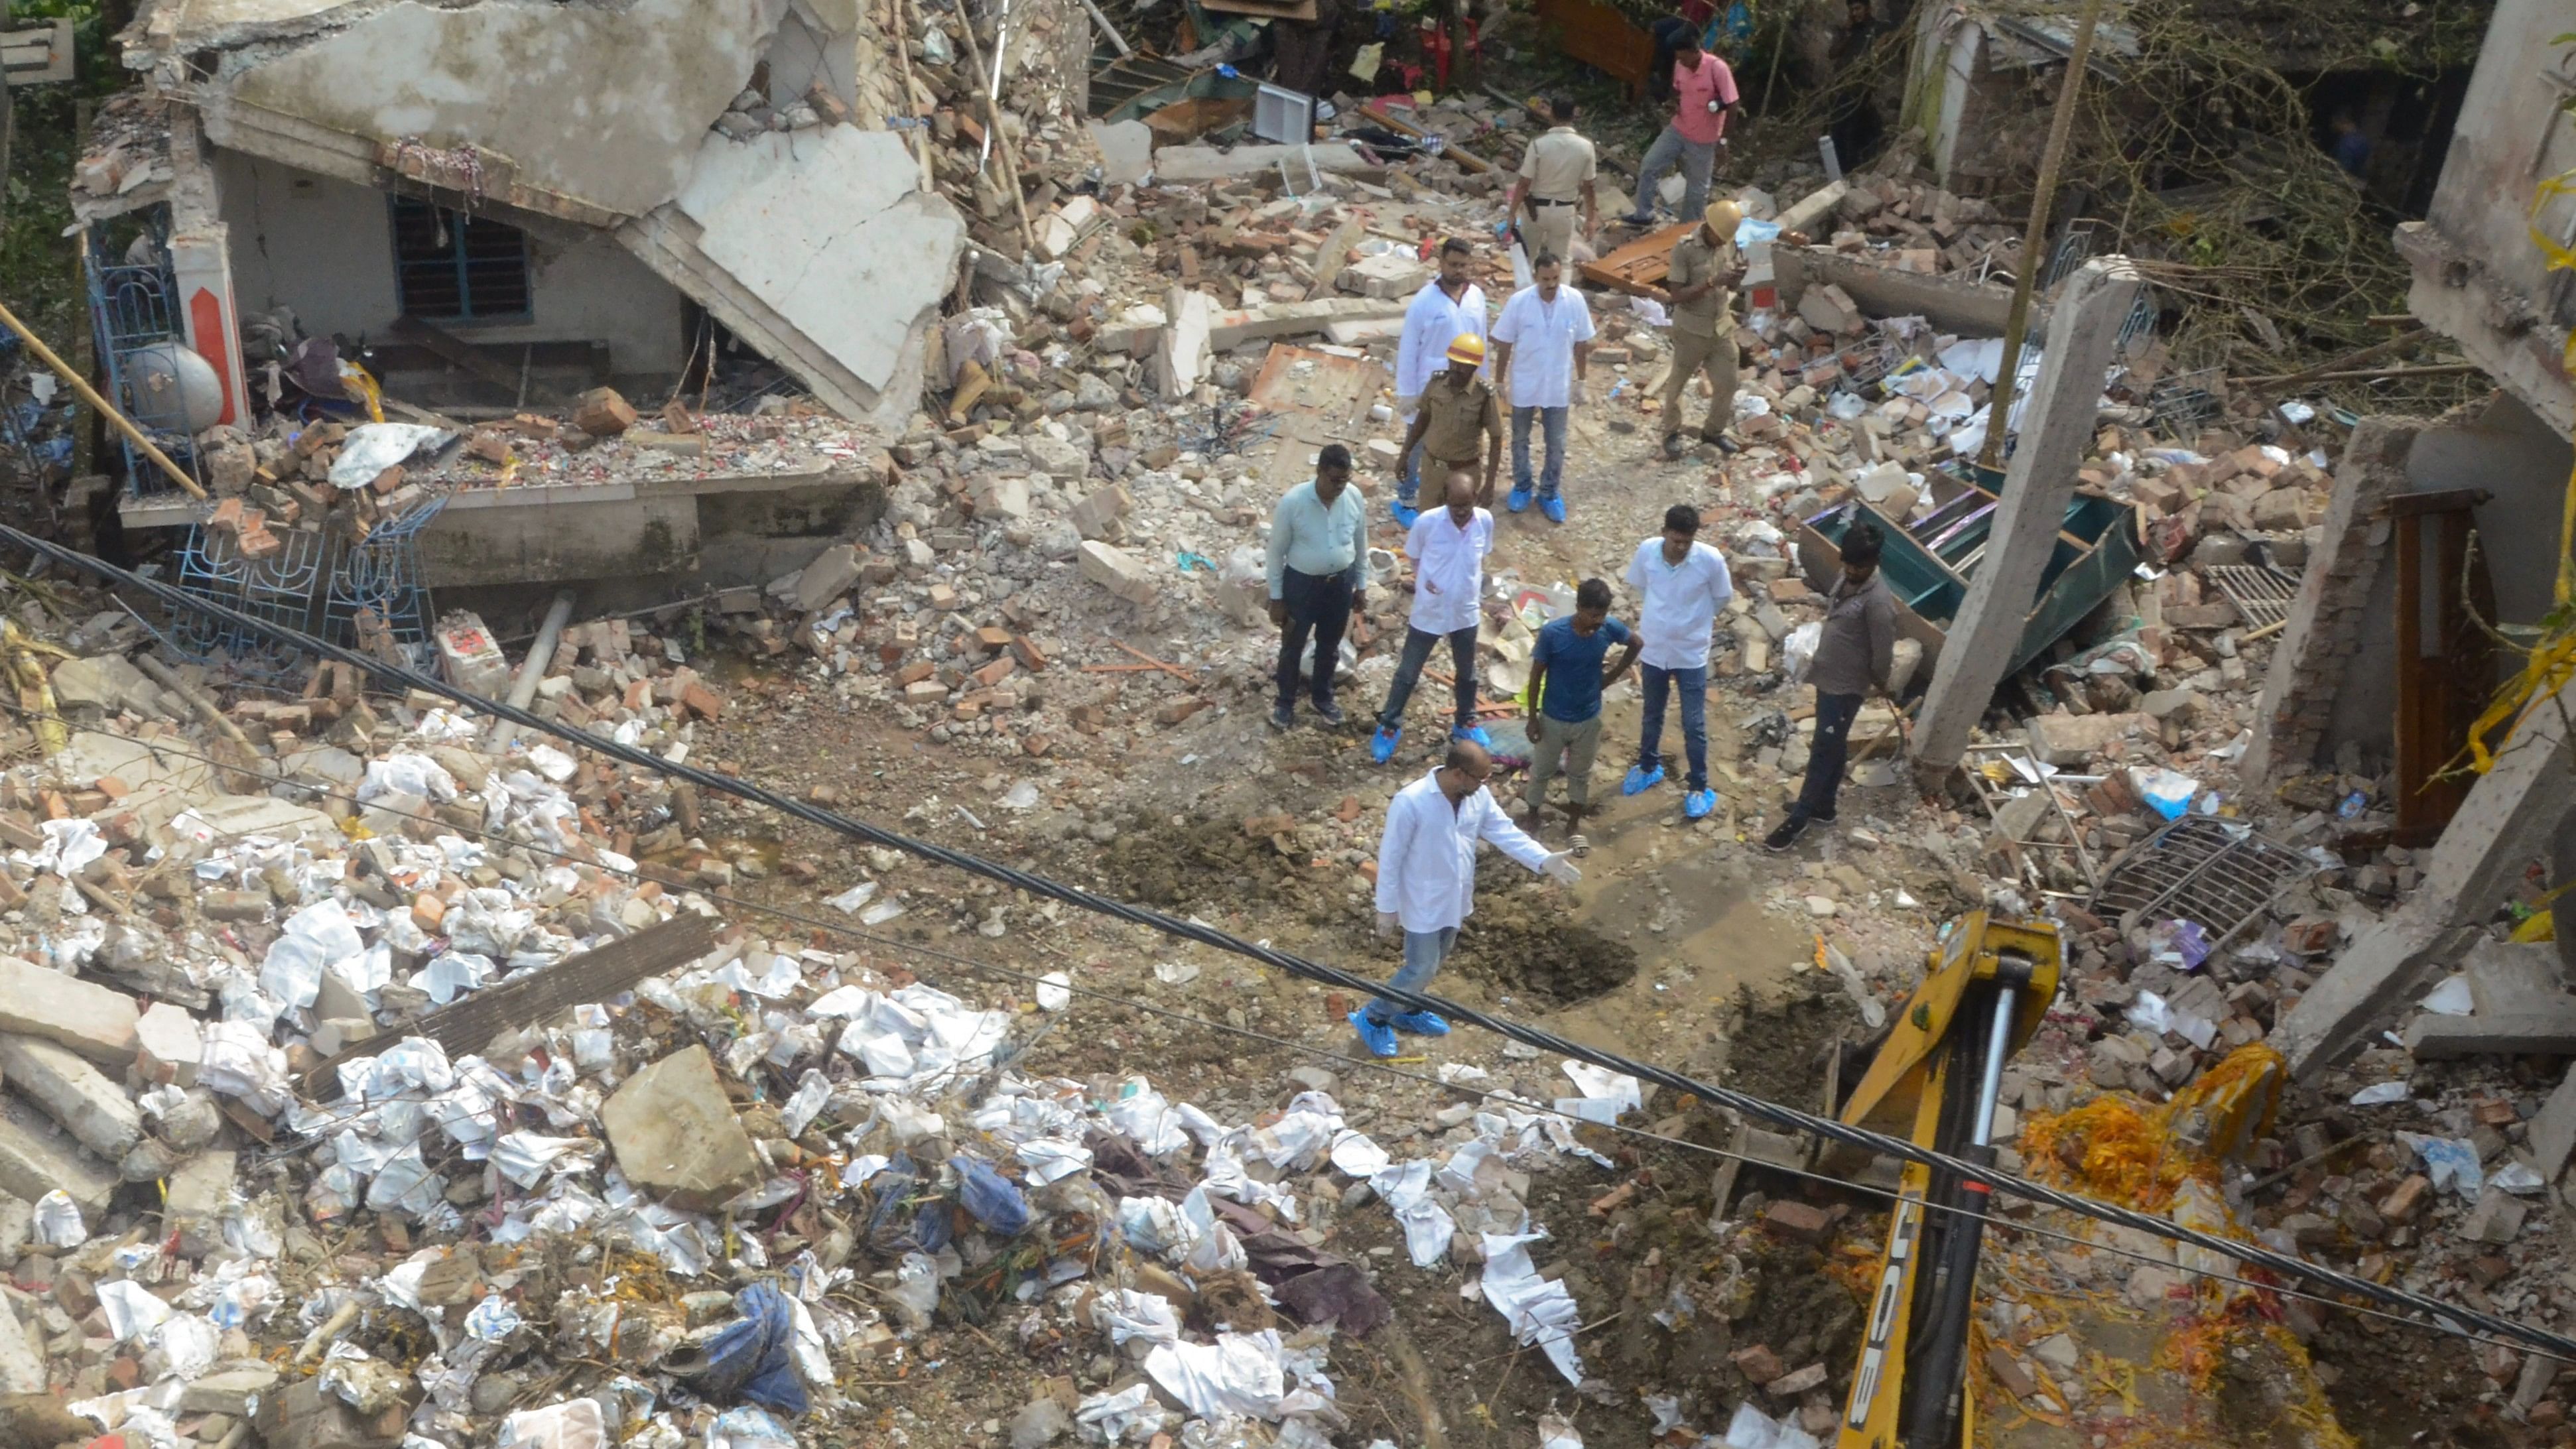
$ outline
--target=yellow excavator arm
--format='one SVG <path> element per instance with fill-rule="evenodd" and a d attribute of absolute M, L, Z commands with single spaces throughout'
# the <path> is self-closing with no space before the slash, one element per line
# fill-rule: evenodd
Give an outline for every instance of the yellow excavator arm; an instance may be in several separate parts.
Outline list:
<path fill-rule="evenodd" d="M 1848 1124 L 1904 1134 L 1917 1145 L 1985 1167 L 1996 1160 L 1992 1133 L 2003 1065 L 2036 1031 L 2057 991 L 2063 956 L 2061 936 L 2053 922 L 2002 919 L 1980 911 L 1955 920 L 1839 1117 Z M 1975 1271 L 1992 1187 L 1970 1176 L 1909 1161 L 1904 1168 L 1866 1320 L 1864 1346 L 1838 1436 L 1838 1449 L 1963 1449 L 1973 1438 L 1973 1399 L 1964 1389 Z"/>

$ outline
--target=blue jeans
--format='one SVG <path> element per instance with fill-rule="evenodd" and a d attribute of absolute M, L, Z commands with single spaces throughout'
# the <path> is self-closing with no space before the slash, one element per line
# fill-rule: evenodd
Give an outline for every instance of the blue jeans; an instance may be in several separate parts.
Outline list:
<path fill-rule="evenodd" d="M 1458 931 L 1455 927 L 1429 932 L 1404 931 L 1403 965 L 1390 984 L 1396 990 L 1420 993 L 1432 980 L 1454 946 Z M 1375 998 L 1364 1009 L 1364 1015 L 1372 1022 L 1383 1024 L 1391 1017 L 1412 1010 L 1382 998 Z"/>
<path fill-rule="evenodd" d="M 1633 215 L 1652 217 L 1656 211 L 1660 181 L 1679 164 L 1686 182 L 1685 196 L 1677 214 L 1686 219 L 1698 219 L 1704 213 L 1718 147 L 1716 143 L 1699 144 L 1685 140 L 1673 125 L 1668 123 L 1640 163 Z"/>
<path fill-rule="evenodd" d="M 1542 427 L 1544 436 L 1544 467 L 1537 481 L 1536 494 L 1541 498 L 1552 498 L 1558 495 L 1564 463 L 1568 407 L 1516 407 L 1512 409 L 1512 455 L 1515 491 L 1529 492 L 1533 486 L 1529 441 L 1530 429 L 1534 414 Z"/>
<path fill-rule="evenodd" d="M 1409 626 L 1406 641 L 1379 720 L 1381 728 L 1393 730 L 1401 728 L 1403 714 L 1431 652 L 1442 636 Z M 1468 729 L 1476 724 L 1476 700 L 1475 651 L 1479 628 L 1472 625 L 1445 636 L 1451 644 L 1457 729 Z"/>
<path fill-rule="evenodd" d="M 1705 667 L 1670 670 L 1642 664 L 1643 708 L 1638 767 L 1651 772 L 1663 762 L 1660 754 L 1667 689 L 1676 686 L 1680 695 L 1680 717 L 1686 745 L 1688 790 L 1697 791 L 1708 788 L 1705 719 L 1707 672 Z"/>
<path fill-rule="evenodd" d="M 1836 817 L 1836 798 L 1848 758 L 1848 735 L 1865 696 L 1818 693 L 1815 700 L 1814 733 L 1810 755 L 1796 811 L 1811 820 L 1830 821 Z"/>

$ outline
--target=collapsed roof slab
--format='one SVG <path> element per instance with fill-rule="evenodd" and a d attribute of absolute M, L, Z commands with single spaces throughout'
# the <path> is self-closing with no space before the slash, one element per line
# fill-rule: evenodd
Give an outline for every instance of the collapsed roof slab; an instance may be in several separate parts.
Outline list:
<path fill-rule="evenodd" d="M 515 204 L 587 221 L 639 215 L 671 200 L 688 180 L 699 140 L 751 76 L 778 28 L 787 0 L 707 7 L 692 0 L 634 0 L 623 6 L 562 5 L 550 0 L 488 0 L 448 9 L 401 0 L 277 53 L 234 55 L 194 91 L 213 142 L 370 185 L 379 163 L 405 169 L 386 149 L 440 152 L 471 145 L 477 172 L 505 173 Z M 427 179 L 480 192 L 479 177 L 441 175 Z"/>
<path fill-rule="evenodd" d="M 618 229 L 617 236 L 631 251 L 845 417 L 900 430 L 917 405 L 928 329 L 954 280 L 965 237 L 964 220 L 944 198 L 918 190 L 918 169 L 896 133 L 837 126 L 815 131 L 764 134 L 745 144 L 710 132 L 699 145 L 687 185 L 676 200 Z"/>

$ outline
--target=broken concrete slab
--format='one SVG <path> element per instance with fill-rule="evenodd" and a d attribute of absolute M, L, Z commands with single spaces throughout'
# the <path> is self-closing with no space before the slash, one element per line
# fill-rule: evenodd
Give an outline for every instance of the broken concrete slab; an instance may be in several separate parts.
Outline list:
<path fill-rule="evenodd" d="M 726 1096 L 706 1047 L 697 1044 L 649 1065 L 624 1082 L 600 1109 L 601 1122 L 621 1172 L 639 1187 L 689 1211 L 709 1209 L 760 1177 L 762 1163 Z"/>
<path fill-rule="evenodd" d="M 2571 1063 L 2561 1081 L 2531 1122 L 2528 1141 L 2535 1158 L 2535 1165 L 2545 1181 L 2555 1183 L 2572 1153 L 2576 1153 L 2576 1063 Z"/>
<path fill-rule="evenodd" d="M 677 199 L 618 229 L 618 241 L 846 417 L 899 431 L 918 402 L 927 331 L 952 285 L 965 236 L 964 221 L 943 197 L 918 191 L 919 168 L 895 132 L 840 126 L 794 133 L 769 132 L 744 145 L 708 132 Z"/>
<path fill-rule="evenodd" d="M 317 842 L 341 839 L 338 824 L 323 812 L 269 796 L 218 795 L 191 804 L 188 811 L 215 837 L 267 837 L 289 842 Z"/>
<path fill-rule="evenodd" d="M 1309 145 L 1247 145 L 1225 150 L 1202 146 L 1166 147 L 1154 153 L 1153 160 L 1157 181 L 1165 185 L 1197 183 L 1278 171 L 1294 179 L 1300 191 L 1307 189 L 1307 172 L 1347 175 L 1381 174 L 1385 169 L 1344 143 Z"/>
<path fill-rule="evenodd" d="M 2281 1052 L 2295 1077 L 2304 1077 L 2340 1058 L 2396 1013 L 2405 1000 L 2424 989 L 2437 965 L 2464 947 L 2467 932 L 2425 919 L 2403 907 L 2362 932 L 2323 975 L 2316 980 L 2278 1024 L 2270 1040 Z"/>
<path fill-rule="evenodd" d="M 1212 361 L 1212 320 L 1215 314 L 1213 299 L 1204 293 L 1175 284 L 1168 292 L 1164 309 L 1170 320 L 1158 338 L 1154 360 L 1157 391 L 1168 401 L 1183 398 L 1208 376 Z"/>
<path fill-rule="evenodd" d="M 22 1299 L 28 1306 L 24 1311 L 14 1302 L 0 1300 L 0 1395 L 43 1394 L 48 1388 L 47 1360 L 41 1331 L 33 1331 L 34 1303 Z M 27 1318 L 21 1319 L 21 1311 L 27 1312 Z"/>
<path fill-rule="evenodd" d="M 29 1036 L 0 1034 L 0 1079 L 13 1091 L 37 1104 L 91 1152 L 106 1162 L 117 1162 L 142 1138 L 141 1114 L 122 1086 L 77 1054 L 54 1043 Z"/>
<path fill-rule="evenodd" d="M 1143 121 L 1131 120 L 1112 123 L 1093 121 L 1088 123 L 1087 129 L 1100 153 L 1103 185 L 1112 186 L 1142 181 L 1153 169 L 1153 131 Z"/>
<path fill-rule="evenodd" d="M 2500 1015 L 2451 1016 L 2428 1012 L 2420 1015 L 2407 1027 L 2403 1037 L 2408 1051 L 2419 1060 L 2455 1060 L 2467 1057 L 2527 1055 L 2576 1056 L 2576 998 L 2555 1010 L 2514 1012 Z"/>
<path fill-rule="evenodd" d="M 1391 251 L 1364 257 L 1342 269 L 1335 283 L 1340 291 L 1375 299 L 1411 299 L 1431 278 L 1434 270 L 1409 253 Z"/>
<path fill-rule="evenodd" d="M 2053 714 L 2036 717 L 2026 722 L 2025 735 L 2032 753 L 2042 762 L 2060 768 L 2082 768 L 2113 741 L 2129 736 L 2156 734 L 2154 718 L 2144 713 L 2080 715 Z"/>
<path fill-rule="evenodd" d="M 226 1414 L 240 1419 L 250 1416 L 258 1398 L 274 1390 L 282 1376 L 275 1367 L 254 1361 L 225 1362 L 183 1387 L 178 1408 L 181 1414 Z"/>
<path fill-rule="evenodd" d="M 859 569 L 856 547 L 843 543 L 829 546 L 802 570 L 797 578 L 794 596 L 796 607 L 804 613 L 816 613 L 837 598 L 859 580 Z"/>
<path fill-rule="evenodd" d="M 2474 1015 L 2482 1017 L 2546 1012 L 2574 1004 L 2560 976 L 2555 943 L 2522 943 L 2481 938 L 2461 962 L 2471 996 Z"/>
<path fill-rule="evenodd" d="M 58 709 L 79 718 L 112 715 L 130 710 L 140 715 L 164 714 L 159 687 L 120 654 L 107 654 L 88 658 L 65 660 L 55 666 L 50 683 Z"/>
<path fill-rule="evenodd" d="M 91 1061 L 121 1072 L 135 1061 L 139 1046 L 137 1005 L 130 996 L 12 957 L 0 955 L 0 1031 L 36 1037 L 63 1046 Z"/>
<path fill-rule="evenodd" d="M 1248 341 L 1329 331 L 1334 325 L 1393 321 L 1401 324 L 1409 298 L 1363 298 L 1281 303 L 1216 313 L 1211 322 L 1208 336 L 1210 348 L 1226 352 Z"/>
<path fill-rule="evenodd" d="M 1776 222 L 1782 232 L 1813 233 L 1818 225 L 1830 217 L 1834 209 L 1849 192 L 1849 182 L 1838 179 L 1803 198 L 1778 215 Z"/>
<path fill-rule="evenodd" d="M 460 184 L 442 171 L 440 149 L 470 144 L 478 187 L 493 199 L 592 224 L 648 211 L 677 195 L 690 174 L 699 139 L 726 109 L 777 33 L 788 0 L 757 0 L 711 15 L 693 0 L 637 0 L 612 7 L 386 6 L 350 15 L 344 28 L 246 66 L 225 68 L 196 100 L 214 142 L 372 187 L 378 152 L 413 140 L 416 154 L 388 160 L 419 179 Z M 547 84 L 492 84 L 495 76 L 550 77 Z M 582 145 L 562 144 L 577 125 Z M 818 133 L 806 132 L 798 144 L 817 144 Z"/>
<path fill-rule="evenodd" d="M 1158 593 L 1145 561 L 1114 546 L 1094 540 L 1084 540 L 1078 555 L 1080 573 L 1084 578 L 1105 588 L 1118 598 L 1140 606 L 1151 604 Z"/>
<path fill-rule="evenodd" d="M 163 1207 L 164 1231 L 179 1236 L 181 1253 L 198 1257 L 223 1244 L 222 1222 L 229 1205 L 238 1168 L 238 1153 L 210 1149 L 191 1158 L 170 1175 Z"/>
<path fill-rule="evenodd" d="M 77 1143 L 25 1101 L 0 1096 L 0 1191 L 33 1203 L 56 1189 L 63 1191 L 80 1211 L 85 1222 L 96 1225 L 119 1181 L 115 1173 L 81 1151 Z"/>

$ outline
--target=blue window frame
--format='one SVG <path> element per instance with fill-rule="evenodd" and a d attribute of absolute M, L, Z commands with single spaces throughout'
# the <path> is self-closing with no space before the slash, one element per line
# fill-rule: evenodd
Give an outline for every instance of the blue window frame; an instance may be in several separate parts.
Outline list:
<path fill-rule="evenodd" d="M 504 222 L 443 207 L 416 198 L 397 196 L 390 199 L 399 301 L 405 314 L 429 320 L 476 322 L 525 321 L 530 315 L 529 259 L 525 232 Z"/>

